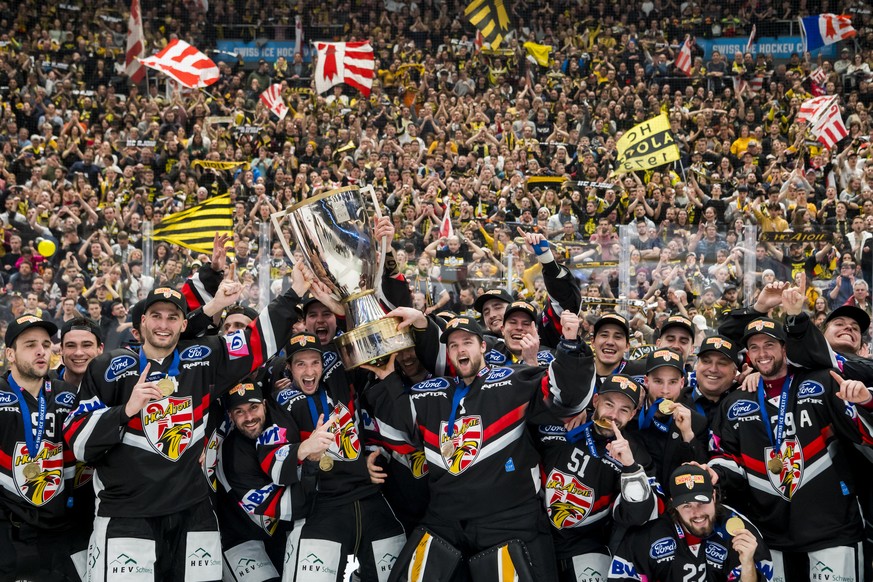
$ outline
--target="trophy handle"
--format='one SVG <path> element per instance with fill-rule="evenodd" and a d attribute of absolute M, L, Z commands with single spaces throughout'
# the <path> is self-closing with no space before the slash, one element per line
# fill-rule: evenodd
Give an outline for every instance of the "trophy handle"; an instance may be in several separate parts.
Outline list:
<path fill-rule="evenodd" d="M 377 289 L 381 289 L 380 281 L 381 281 L 384 271 L 385 256 L 387 251 L 388 242 L 387 237 L 383 237 L 380 241 L 381 245 L 379 260 L 375 280 L 376 281 L 375 286 Z M 382 215 L 375 191 L 372 185 L 368 185 L 360 189 L 362 194 L 369 194 L 374 206 L 374 215 L 377 220 L 382 219 Z M 382 295 L 380 291 L 379 295 Z"/>

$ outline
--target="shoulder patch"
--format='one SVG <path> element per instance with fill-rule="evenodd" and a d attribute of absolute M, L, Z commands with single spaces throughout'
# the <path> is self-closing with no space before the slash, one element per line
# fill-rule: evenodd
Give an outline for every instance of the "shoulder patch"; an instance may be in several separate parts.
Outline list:
<path fill-rule="evenodd" d="M 280 391 L 276 396 L 276 400 L 278 404 L 283 406 L 296 396 L 303 393 L 298 390 L 290 388 L 285 389 Z"/>
<path fill-rule="evenodd" d="M 740 417 L 750 416 L 759 412 L 760 408 L 759 403 L 749 400 L 742 399 L 744 400 L 739 400 L 730 406 L 727 412 L 727 419 L 731 421 L 735 420 Z"/>
<path fill-rule="evenodd" d="M 484 355 L 484 359 L 486 363 L 493 364 L 502 364 L 506 362 L 507 358 L 505 355 L 494 349 L 492 349 Z"/>
<path fill-rule="evenodd" d="M 824 394 L 825 390 L 823 385 L 817 381 L 807 380 L 800 384 L 797 390 L 797 398 L 798 400 L 820 396 Z"/>
<path fill-rule="evenodd" d="M 550 363 L 555 360 L 555 355 L 551 351 L 547 350 L 541 350 L 537 355 L 537 359 L 539 363 L 544 364 Z"/>
<path fill-rule="evenodd" d="M 450 384 L 446 378 L 431 378 L 418 383 L 411 388 L 413 391 L 424 392 L 440 390 L 443 390 L 448 388 Z"/>
<path fill-rule="evenodd" d="M 3 391 L 5 392 L 0 392 L 0 407 L 10 406 L 18 403 L 18 399 L 17 395 L 11 392 L 7 392 Z"/>
<path fill-rule="evenodd" d="M 485 380 L 486 383 L 491 383 L 500 381 L 506 379 L 514 373 L 514 369 L 507 367 L 499 367 L 491 370 Z"/>
<path fill-rule="evenodd" d="M 540 433 L 546 436 L 565 436 L 567 431 L 565 427 L 561 425 L 540 425 L 538 429 Z"/>
<path fill-rule="evenodd" d="M 670 537 L 664 537 L 654 542 L 650 548 L 650 558 L 657 560 L 666 558 L 675 554 L 676 548 L 676 540 Z"/>
<path fill-rule="evenodd" d="M 185 361 L 192 361 L 206 359 L 211 353 L 211 348 L 204 345 L 194 345 L 196 346 L 191 346 L 182 351 L 180 355 L 180 360 Z"/>
<path fill-rule="evenodd" d="M 723 546 L 710 540 L 706 542 L 705 554 L 707 558 L 719 564 L 724 563 L 728 555 L 728 550 Z"/>
<path fill-rule="evenodd" d="M 324 370 L 327 370 L 333 366 L 338 360 L 338 356 L 336 352 L 331 351 L 327 351 L 322 353 L 322 365 Z"/>
<path fill-rule="evenodd" d="M 131 355 L 122 355 L 114 358 L 110 361 L 104 376 L 105 382 L 111 382 L 115 380 L 123 373 L 137 364 L 137 359 Z"/>
<path fill-rule="evenodd" d="M 55 398 L 55 402 L 60 406 L 67 408 L 72 408 L 76 401 L 77 396 L 73 393 L 68 391 L 64 391 L 57 394 Z"/>

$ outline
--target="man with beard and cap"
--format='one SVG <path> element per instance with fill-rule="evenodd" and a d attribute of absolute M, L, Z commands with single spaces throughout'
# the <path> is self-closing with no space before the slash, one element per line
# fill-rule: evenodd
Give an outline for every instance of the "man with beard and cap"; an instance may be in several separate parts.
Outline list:
<path fill-rule="evenodd" d="M 707 460 L 708 428 L 705 417 L 679 402 L 685 382 L 684 360 L 678 352 L 669 348 L 659 348 L 646 357 L 646 397 L 640 410 L 635 428 L 638 436 L 653 459 L 655 474 L 659 483 L 665 482 L 673 470 L 682 463 L 695 461 L 703 463 Z"/>
<path fill-rule="evenodd" d="M 9 322 L 5 337 L 5 357 L 10 370 L 0 379 L 0 407 L 3 417 L 0 427 L 0 486 L 0 580 L 29 579 L 71 581 L 80 579 L 71 557 L 87 539 L 91 526 L 73 522 L 68 506 L 72 498 L 71 485 L 75 464 L 63 439 L 62 424 L 75 403 L 75 386 L 49 376 L 49 361 L 52 345 L 51 338 L 57 331 L 55 324 L 32 315 L 23 315 Z"/>
<path fill-rule="evenodd" d="M 692 465 L 682 465 L 672 472 L 667 483 L 671 497 L 669 511 L 642 527 L 632 530 L 621 543 L 612 562 L 609 580 L 623 581 L 656 580 L 664 582 L 717 581 L 765 582 L 772 579 L 773 569 L 770 553 L 757 528 L 744 516 L 717 501 L 710 477 L 705 469 Z"/>
<path fill-rule="evenodd" d="M 291 419 L 287 418 L 272 399 L 266 398 L 261 387 L 248 381 L 238 384 L 223 397 L 234 429 L 230 431 L 221 446 L 217 475 L 223 486 L 219 491 L 217 509 L 227 573 L 237 582 L 256 578 L 265 582 L 278 581 L 286 565 L 293 567 L 299 533 L 315 492 L 318 470 L 317 460 L 334 440 L 327 424 L 321 423 L 309 437 L 300 443 L 289 446 L 288 455 L 299 461 L 292 471 L 282 471 L 268 474 L 262 469 L 256 444 L 266 430 L 297 430 Z M 290 550 L 286 561 L 286 544 Z"/>
<path fill-rule="evenodd" d="M 500 338 L 504 319 L 504 313 L 508 306 L 514 301 L 506 290 L 501 288 L 497 288 L 488 290 L 475 299 L 474 305 L 474 309 L 481 314 L 481 320 L 487 330 L 486 333 Z"/>
<path fill-rule="evenodd" d="M 580 579 L 602 580 L 606 578 L 611 560 L 610 541 L 623 526 L 641 525 L 657 516 L 658 503 L 652 491 L 646 469 L 652 470 L 651 460 L 643 445 L 622 435 L 622 431 L 634 418 L 644 389 L 628 376 L 614 375 L 605 379 L 593 397 L 593 420 L 569 431 L 559 424 L 539 426 L 534 435 L 542 455 L 542 469 L 546 508 L 552 528 L 560 579 L 574 581 Z"/>
<path fill-rule="evenodd" d="M 786 354 L 786 333 L 781 323 L 760 316 L 747 324 L 740 339 L 751 364 L 761 375 L 756 393 L 733 391 L 723 400 L 713 422 L 715 450 L 709 467 L 716 483 L 729 492 L 745 496 L 749 505 L 749 516 L 759 527 L 774 557 L 774 577 L 788 582 L 815 579 L 822 562 L 831 568 L 834 579 L 861 581 L 863 525 L 851 463 L 845 451 L 853 444 L 873 447 L 873 395 L 862 382 L 843 379 L 829 368 L 801 369 L 789 364 Z M 805 298 L 798 287 L 789 287 L 782 292 L 782 304 L 788 317 L 801 314 Z"/>
<path fill-rule="evenodd" d="M 354 554 L 360 564 L 361 580 L 373 581 L 380 579 L 378 572 L 385 564 L 381 562 L 386 553 L 397 556 L 405 541 L 403 528 L 390 509 L 377 484 L 371 483 L 362 437 L 362 423 L 357 387 L 347 381 L 344 375 L 335 374 L 328 378 L 324 378 L 320 340 L 314 335 L 304 331 L 291 337 L 287 351 L 293 381 L 291 386 L 275 395 L 276 403 L 292 420 L 297 430 L 266 431 L 257 441 L 262 468 L 271 475 L 297 471 L 299 455 L 293 458 L 289 453 L 296 443 L 303 442 L 325 424 L 332 438 L 329 446 L 318 460 L 318 489 L 314 496 L 313 508 L 301 530 L 298 545 L 299 553 L 295 564 L 288 564 L 300 579 L 319 581 L 342 580 L 348 554 Z M 316 569 L 312 563 L 312 553 L 322 562 Z"/>
<path fill-rule="evenodd" d="M 538 474 L 539 457 L 525 428 L 528 423 L 547 424 L 579 414 L 591 400 L 594 386 L 593 359 L 586 345 L 578 341 L 579 317 L 566 311 L 561 320 L 565 340 L 559 347 L 554 361 L 547 367 L 514 366 L 492 367 L 485 363 L 486 346 L 482 328 L 470 317 L 459 317 L 449 322 L 441 338 L 456 376 L 432 378 L 413 386 L 410 394 L 394 369 L 393 356 L 385 367 L 366 366 L 381 380 L 368 388 L 366 393 L 388 447 L 403 452 L 422 447 L 428 460 L 431 500 L 421 526 L 414 532 L 394 566 L 401 579 L 428 580 L 469 580 L 471 575 L 492 577 L 500 559 L 505 567 L 502 573 L 526 581 L 553 581 L 557 579 L 553 544 L 533 474 Z M 397 309 L 388 314 L 402 319 L 401 326 L 426 327 L 424 314 Z"/>

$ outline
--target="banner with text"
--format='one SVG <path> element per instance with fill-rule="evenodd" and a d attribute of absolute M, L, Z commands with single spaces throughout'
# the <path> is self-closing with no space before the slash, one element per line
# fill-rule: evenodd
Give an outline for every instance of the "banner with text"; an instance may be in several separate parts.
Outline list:
<path fill-rule="evenodd" d="M 296 41 L 270 41 L 265 44 L 261 42 L 247 42 L 240 40 L 218 40 L 217 45 L 218 51 L 240 55 L 246 63 L 257 63 L 261 58 L 271 63 L 275 62 L 280 56 L 284 57 L 288 62 L 292 62 L 296 49 Z M 303 58 L 306 63 L 311 62 L 311 47 L 309 43 L 305 43 L 303 47 Z M 222 60 L 220 55 L 216 55 L 215 61 Z"/>
<path fill-rule="evenodd" d="M 771 54 L 776 61 L 787 61 L 793 52 L 802 57 L 803 53 L 803 44 L 800 36 L 784 36 L 782 37 L 766 37 L 756 38 L 751 51 L 755 56 L 759 53 Z M 738 52 L 744 52 L 748 41 L 748 37 L 722 37 L 711 39 L 697 37 L 694 42 L 704 50 L 706 60 L 710 59 L 713 51 L 717 50 L 727 57 L 729 64 L 733 59 L 733 55 Z M 814 58 L 820 54 L 825 58 L 833 58 L 837 56 L 837 45 L 833 44 L 812 52 Z"/>

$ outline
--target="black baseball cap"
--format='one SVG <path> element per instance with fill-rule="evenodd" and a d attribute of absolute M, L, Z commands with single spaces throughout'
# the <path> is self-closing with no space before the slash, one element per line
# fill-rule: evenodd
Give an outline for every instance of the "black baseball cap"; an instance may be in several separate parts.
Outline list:
<path fill-rule="evenodd" d="M 708 471 L 698 466 L 685 464 L 678 467 L 670 476 L 669 487 L 673 507 L 693 502 L 710 503 L 714 500 L 714 489 Z"/>
<path fill-rule="evenodd" d="M 5 336 L 5 343 L 7 347 L 11 347 L 18 336 L 25 331 L 32 328 L 37 327 L 44 328 L 51 337 L 59 330 L 54 323 L 31 314 L 20 316 L 8 324 L 7 330 Z"/>
<path fill-rule="evenodd" d="M 320 353 L 322 352 L 318 338 L 314 334 L 307 332 L 301 332 L 292 336 L 289 340 L 286 350 L 287 358 L 289 362 L 294 354 L 305 351 L 314 351 Z"/>
<path fill-rule="evenodd" d="M 143 314 L 153 305 L 160 302 L 166 302 L 171 303 L 177 307 L 182 311 L 183 315 L 187 315 L 188 311 L 187 302 L 181 292 L 169 287 L 161 287 L 151 290 L 144 301 L 143 310 Z"/>
<path fill-rule="evenodd" d="M 241 314 L 247 317 L 252 320 L 259 318 L 259 313 L 254 309 L 250 307 L 236 304 L 230 307 L 226 310 L 224 318 L 226 318 L 231 315 L 236 314 Z"/>
<path fill-rule="evenodd" d="M 782 324 L 772 319 L 764 317 L 760 317 L 747 324 L 744 330 L 744 333 L 741 340 L 741 344 L 745 347 L 748 341 L 753 335 L 764 334 L 785 343 L 786 337 Z"/>
<path fill-rule="evenodd" d="M 684 316 L 680 315 L 671 315 L 661 325 L 659 332 L 659 337 L 662 336 L 667 329 L 673 327 L 684 329 L 688 332 L 693 340 L 695 337 L 695 333 L 694 326 L 691 320 Z"/>
<path fill-rule="evenodd" d="M 449 335 L 457 331 L 465 331 L 473 334 L 479 336 L 480 340 L 484 338 L 484 332 L 480 325 L 472 318 L 467 316 L 459 316 L 448 322 L 446 328 L 442 333 L 440 339 L 441 343 L 447 343 Z"/>
<path fill-rule="evenodd" d="M 720 353 L 732 361 L 735 365 L 739 366 L 738 346 L 736 342 L 724 336 L 716 335 L 707 338 L 702 342 L 698 350 L 698 356 L 708 352 L 716 352 Z"/>
<path fill-rule="evenodd" d="M 242 382 L 235 385 L 228 393 L 225 398 L 225 402 L 227 410 L 232 410 L 238 406 L 251 403 L 262 403 L 265 399 L 262 389 L 257 383 L 247 382 Z"/>
<path fill-rule="evenodd" d="M 604 378 L 603 382 L 597 390 L 597 393 L 602 394 L 612 392 L 622 394 L 632 400 L 635 409 L 639 405 L 642 393 L 642 388 L 632 377 L 624 375 L 616 374 Z"/>
<path fill-rule="evenodd" d="M 871 322 L 871 318 L 863 309 L 850 305 L 845 305 L 837 308 L 828 315 L 825 321 L 826 325 L 834 319 L 838 317 L 847 317 L 857 322 L 860 328 L 861 334 L 864 334 L 869 329 Z"/>
<path fill-rule="evenodd" d="M 626 318 L 619 314 L 614 312 L 610 312 L 602 315 L 594 325 L 594 333 L 596 334 L 604 325 L 611 324 L 616 325 L 621 328 L 626 337 L 629 338 L 630 330 L 628 322 Z"/>
<path fill-rule="evenodd" d="M 102 344 L 103 341 L 100 329 L 92 320 L 80 317 L 75 317 L 64 322 L 60 329 L 60 336 L 62 343 L 66 334 L 72 331 L 84 331 L 92 333 L 97 340 L 98 344 Z"/>
<path fill-rule="evenodd" d="M 517 312 L 522 312 L 528 314 L 532 320 L 536 321 L 537 311 L 535 306 L 529 302 L 521 300 L 512 302 L 506 309 L 504 313 L 504 320 L 508 319 L 511 314 Z"/>
<path fill-rule="evenodd" d="M 510 304 L 514 301 L 507 291 L 501 288 L 487 290 L 475 300 L 474 305 L 475 310 L 481 313 L 484 307 L 484 304 L 489 300 L 493 299 L 505 302 L 505 303 Z"/>
<path fill-rule="evenodd" d="M 323 303 L 310 293 L 307 293 L 302 299 L 300 306 L 301 311 L 304 316 L 310 306 L 316 303 L 321 304 Z"/>
<path fill-rule="evenodd" d="M 677 351 L 670 348 L 659 348 L 648 355 L 646 361 L 646 375 L 661 367 L 672 367 L 684 374 L 684 361 L 681 354 Z"/>

